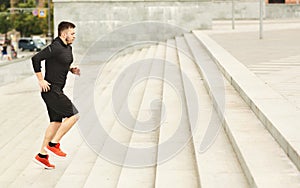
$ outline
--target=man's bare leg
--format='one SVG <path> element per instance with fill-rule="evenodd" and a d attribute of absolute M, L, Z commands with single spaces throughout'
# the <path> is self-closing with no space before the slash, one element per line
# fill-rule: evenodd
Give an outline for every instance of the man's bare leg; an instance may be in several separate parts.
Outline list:
<path fill-rule="evenodd" d="M 51 122 L 47 129 L 46 129 L 44 138 L 42 146 L 40 152 L 42 154 L 47 154 L 47 150 L 46 152 L 45 148 L 52 139 L 53 139 L 62 123 L 60 122 Z"/>
<path fill-rule="evenodd" d="M 54 143 L 59 143 L 61 139 L 73 126 L 78 120 L 79 119 L 79 115 L 77 114 L 70 117 L 71 118 L 66 118 L 58 129 L 55 135 L 52 139 L 51 142 Z"/>

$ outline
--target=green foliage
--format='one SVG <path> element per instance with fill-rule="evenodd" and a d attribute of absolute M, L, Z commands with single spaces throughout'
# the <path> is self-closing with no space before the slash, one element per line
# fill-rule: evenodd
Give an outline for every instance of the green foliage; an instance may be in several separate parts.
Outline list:
<path fill-rule="evenodd" d="M 24 8 L 23 10 L 19 11 L 17 11 L 13 14 L 9 14 L 8 7 L 5 5 L 3 9 L 1 9 L 3 3 L 4 6 L 4 2 L 8 1 L 8 6 L 9 4 L 9 0 L 0 0 L 1 5 L 0 8 L 0 33 L 5 33 L 11 29 L 15 29 L 20 32 L 22 36 L 38 35 L 43 34 L 47 35 L 48 29 L 48 19 L 47 17 L 43 18 L 40 18 L 32 14 L 32 9 L 37 7 L 36 6 L 35 0 L 29 0 L 23 1 L 17 4 L 16 8 Z M 52 12 L 53 12 L 51 7 L 51 19 L 52 17 Z M 47 11 L 47 15 L 48 17 L 48 13 Z"/>
<path fill-rule="evenodd" d="M 16 16 L 13 23 L 14 28 L 18 31 L 20 31 L 23 36 L 27 36 L 41 34 L 46 34 L 48 26 L 47 25 L 47 20 L 44 18 L 39 18 L 30 14 L 22 13 L 24 14 L 20 14 L 16 15 Z"/>
<path fill-rule="evenodd" d="M 22 2 L 18 3 L 18 7 L 21 8 L 33 8 L 37 6 L 35 1 L 33 0 L 26 0 L 26 2 L 24 3 Z"/>
<path fill-rule="evenodd" d="M 9 9 L 10 4 L 10 0 L 0 0 L 0 33 L 4 33 L 8 32 L 11 28 L 10 16 L 9 15 L 7 11 L 8 7 Z"/>
<path fill-rule="evenodd" d="M 10 5 L 10 0 L 0 0 L 0 12 L 6 11 L 9 7 Z"/>
<path fill-rule="evenodd" d="M 0 15 L 0 33 L 5 33 L 9 31 L 12 27 L 9 14 L 3 13 L 1 14 Z"/>

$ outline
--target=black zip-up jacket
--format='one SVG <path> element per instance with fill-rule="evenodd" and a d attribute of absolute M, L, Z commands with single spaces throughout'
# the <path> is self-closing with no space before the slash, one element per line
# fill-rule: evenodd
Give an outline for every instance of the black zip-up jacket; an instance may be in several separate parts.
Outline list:
<path fill-rule="evenodd" d="M 40 72 L 41 72 L 41 61 L 45 60 L 45 74 L 44 79 L 50 83 L 51 85 L 56 86 L 62 89 L 64 88 L 66 81 L 68 72 L 73 61 L 72 47 L 69 45 L 64 44 L 62 40 L 58 37 L 51 43 L 51 44 L 41 51 L 32 57 L 32 61 L 33 67 L 35 73 Z"/>

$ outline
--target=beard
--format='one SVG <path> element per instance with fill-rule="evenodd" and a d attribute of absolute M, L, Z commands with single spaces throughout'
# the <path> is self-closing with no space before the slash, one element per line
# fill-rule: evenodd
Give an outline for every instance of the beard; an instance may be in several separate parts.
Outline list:
<path fill-rule="evenodd" d="M 71 38 L 67 36 L 65 40 L 66 40 L 67 44 L 72 44 L 73 42 L 73 40 L 69 39 Z"/>

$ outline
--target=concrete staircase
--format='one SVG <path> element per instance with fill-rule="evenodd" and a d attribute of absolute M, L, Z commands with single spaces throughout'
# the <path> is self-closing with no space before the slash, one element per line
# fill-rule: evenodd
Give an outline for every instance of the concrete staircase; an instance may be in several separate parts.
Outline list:
<path fill-rule="evenodd" d="M 299 112 L 272 90 L 265 85 L 221 47 L 200 31 L 194 31 L 157 44 L 112 59 L 101 67 L 102 74 L 98 76 L 94 88 L 94 105 L 95 111 L 108 137 L 96 138 L 99 130 L 90 119 L 90 125 L 78 125 L 79 129 L 72 129 L 61 142 L 70 157 L 63 161 L 52 159 L 58 168 L 51 171 L 41 169 L 30 161 L 40 145 L 47 117 L 36 88 L 32 86 L 33 77 L 0 88 L 1 96 L 7 100 L 0 100 L 1 106 L 11 106 L 14 116 L 5 109 L 1 107 L 1 118 L 0 187 L 127 187 L 131 188 L 136 187 L 209 187 L 273 187 L 300 187 L 300 161 Z M 95 70 L 95 65 L 86 64 L 81 66 L 83 74 Z M 82 119 L 91 111 L 89 107 L 80 110 Z M 112 144 L 112 139 L 123 146 L 119 151 Z M 65 91 L 72 95 L 71 82 Z M 23 94 L 18 93 L 20 85 L 24 86 Z M 81 126 L 87 126 L 87 132 L 82 132 Z M 97 141 L 101 141 L 101 147 L 97 145 Z M 117 90 L 118 98 L 113 97 Z M 122 119 L 131 115 L 131 119 Z M 88 144 L 80 136 L 83 135 Z M 101 153 L 99 157 L 94 151 Z M 93 150 L 89 146 L 93 146 Z"/>

